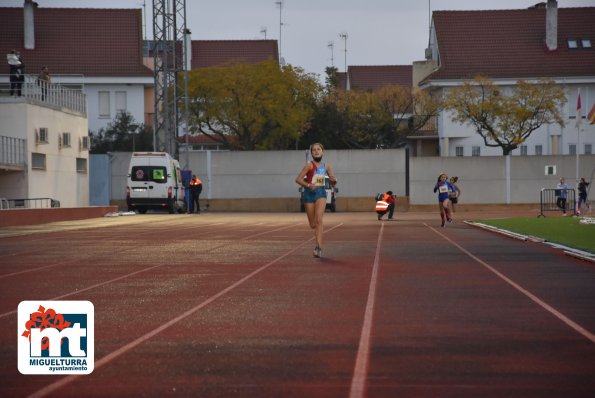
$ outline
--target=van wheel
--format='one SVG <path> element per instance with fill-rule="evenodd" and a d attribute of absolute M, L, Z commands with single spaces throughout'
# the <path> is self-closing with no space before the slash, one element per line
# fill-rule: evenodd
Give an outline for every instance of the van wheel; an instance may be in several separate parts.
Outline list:
<path fill-rule="evenodd" d="M 147 213 L 147 209 L 143 208 L 139 208 L 138 211 L 139 214 L 145 214 Z"/>

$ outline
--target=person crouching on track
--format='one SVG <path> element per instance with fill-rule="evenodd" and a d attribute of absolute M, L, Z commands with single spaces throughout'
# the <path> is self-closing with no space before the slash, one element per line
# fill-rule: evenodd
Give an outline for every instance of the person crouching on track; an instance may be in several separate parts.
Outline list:
<path fill-rule="evenodd" d="M 444 227 L 445 221 L 452 222 L 450 205 L 449 192 L 455 191 L 455 188 L 448 181 L 448 176 L 444 173 L 439 175 L 438 179 L 433 191 L 435 194 L 438 190 L 438 196 L 441 219 L 441 227 Z"/>
<path fill-rule="evenodd" d="M 388 211 L 388 221 L 393 221 L 393 215 L 395 207 L 395 197 L 392 191 L 387 191 L 380 200 L 376 202 L 376 212 L 378 215 L 378 220 L 382 220 L 382 218 Z"/>
<path fill-rule="evenodd" d="M 313 160 L 304 166 L 296 178 L 296 183 L 304 188 L 304 205 L 310 226 L 314 231 L 316 242 L 316 246 L 313 253 L 314 257 L 320 258 L 322 255 L 323 225 L 323 218 L 326 208 L 326 200 L 325 177 L 327 174 L 331 184 L 335 185 L 337 180 L 328 164 L 322 161 L 324 149 L 321 143 L 315 143 L 310 146 L 310 152 Z"/>

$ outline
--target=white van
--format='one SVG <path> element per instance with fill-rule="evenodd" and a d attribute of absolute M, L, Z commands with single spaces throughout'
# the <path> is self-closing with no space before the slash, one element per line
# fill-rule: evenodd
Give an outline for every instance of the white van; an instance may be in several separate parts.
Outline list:
<path fill-rule="evenodd" d="M 184 188 L 182 182 L 182 174 L 178 161 L 169 154 L 161 152 L 132 152 L 127 181 L 127 203 L 128 211 L 137 211 L 143 214 L 149 209 L 166 210 L 170 213 L 182 212 L 184 208 Z"/>

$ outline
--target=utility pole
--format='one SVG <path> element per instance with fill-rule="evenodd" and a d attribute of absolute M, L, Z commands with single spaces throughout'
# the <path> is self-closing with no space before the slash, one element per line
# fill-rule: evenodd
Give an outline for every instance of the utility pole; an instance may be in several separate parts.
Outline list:
<path fill-rule="evenodd" d="M 347 74 L 347 42 L 348 34 L 345 32 L 343 32 L 339 34 L 339 36 L 343 41 L 344 39 L 344 57 L 345 71 Z"/>
<path fill-rule="evenodd" d="M 282 16 L 283 0 L 278 0 L 274 3 L 279 6 L 279 62 L 281 65 L 282 61 L 282 27 L 283 25 L 282 20 Z"/>
<path fill-rule="evenodd" d="M 331 67 L 334 67 L 334 45 L 333 41 L 329 41 L 328 45 L 326 46 L 330 49 L 331 53 Z"/>

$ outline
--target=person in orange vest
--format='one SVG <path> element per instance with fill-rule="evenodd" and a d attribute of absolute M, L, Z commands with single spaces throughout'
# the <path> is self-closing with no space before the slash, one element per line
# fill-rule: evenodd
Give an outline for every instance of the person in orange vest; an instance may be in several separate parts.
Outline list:
<path fill-rule="evenodd" d="M 202 191 L 202 181 L 195 175 L 193 175 L 191 180 L 189 184 L 190 194 L 190 200 L 189 213 L 194 213 L 194 208 L 196 209 L 196 213 L 200 214 L 200 210 L 199 197 Z M 196 208 L 194 206 L 196 203 Z"/>
<path fill-rule="evenodd" d="M 395 207 L 395 197 L 392 191 L 388 191 L 384 194 L 383 194 L 381 199 L 376 202 L 376 211 L 378 215 L 378 220 L 382 220 L 382 218 L 388 211 L 388 221 L 393 221 L 393 215 Z"/>

